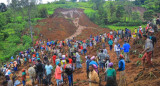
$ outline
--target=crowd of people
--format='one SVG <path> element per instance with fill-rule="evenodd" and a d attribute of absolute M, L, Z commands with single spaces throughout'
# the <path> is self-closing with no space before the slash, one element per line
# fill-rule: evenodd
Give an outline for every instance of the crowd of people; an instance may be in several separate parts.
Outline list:
<path fill-rule="evenodd" d="M 135 40 L 144 38 L 145 42 L 145 50 L 140 53 L 144 53 L 143 58 L 142 56 L 143 66 L 145 70 L 145 59 L 146 57 L 148 63 L 152 65 L 151 59 L 153 54 L 153 49 L 156 42 L 156 38 L 154 35 L 155 31 L 151 25 L 147 23 L 147 27 L 143 29 L 141 25 L 137 30 L 136 27 L 132 34 L 131 30 L 127 29 L 123 30 L 120 29 L 112 31 L 112 29 L 110 32 L 95 36 L 90 35 L 89 39 L 80 41 L 81 40 L 69 39 L 63 41 L 57 40 L 50 40 L 48 39 L 45 41 L 40 40 L 36 42 L 35 46 L 28 49 L 24 51 L 19 52 L 19 56 L 18 54 L 13 60 L 13 56 L 11 62 L 3 64 L 1 68 L 1 72 L 5 75 L 5 79 L 2 85 L 15 86 L 21 83 L 25 86 L 27 81 L 26 79 L 27 73 L 32 81 L 32 85 L 35 85 L 36 80 L 38 82 L 38 86 L 43 84 L 44 85 L 48 86 L 50 85 L 57 84 L 57 86 L 62 86 L 63 84 L 68 82 L 69 86 L 73 86 L 73 72 L 82 68 L 82 56 L 85 56 L 86 60 L 86 71 L 89 84 L 89 86 L 99 86 L 100 82 L 100 76 L 102 72 L 105 74 L 105 79 L 107 83 L 106 86 L 116 86 L 119 84 L 119 86 L 126 86 L 125 75 L 125 67 L 126 63 L 130 63 L 131 61 L 129 57 L 129 52 L 131 48 L 130 43 L 129 44 L 131 37 Z M 107 44 L 109 47 L 111 52 L 113 48 L 116 55 L 117 55 L 118 69 L 114 69 L 114 64 L 110 61 L 115 57 L 110 57 L 110 56 L 106 48 Z M 96 56 L 92 56 L 87 53 L 89 49 L 93 49 L 97 47 L 97 43 L 101 43 L 102 44 L 101 49 L 97 50 L 97 54 Z M 119 82 L 118 84 L 116 80 L 116 71 L 120 71 Z M 21 73 L 22 81 L 16 80 L 17 76 L 17 73 Z M 120 46 L 119 40 L 124 40 L 124 44 Z M 55 78 L 56 82 L 56 83 L 51 81 Z M 21 72 L 17 71 L 21 69 Z"/>

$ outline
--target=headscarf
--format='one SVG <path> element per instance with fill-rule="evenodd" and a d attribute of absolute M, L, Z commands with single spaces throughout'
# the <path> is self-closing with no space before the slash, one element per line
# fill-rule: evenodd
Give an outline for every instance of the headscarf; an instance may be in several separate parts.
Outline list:
<path fill-rule="evenodd" d="M 108 66 L 111 68 L 113 67 L 113 63 L 111 61 Z"/>
<path fill-rule="evenodd" d="M 95 58 L 95 56 L 93 56 L 92 55 L 91 60 L 94 60 Z"/>
<path fill-rule="evenodd" d="M 65 59 L 65 55 L 62 55 L 62 59 L 64 60 Z"/>

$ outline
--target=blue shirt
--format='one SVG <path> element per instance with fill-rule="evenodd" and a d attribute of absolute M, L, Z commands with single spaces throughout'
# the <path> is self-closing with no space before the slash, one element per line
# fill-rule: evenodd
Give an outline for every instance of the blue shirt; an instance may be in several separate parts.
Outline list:
<path fill-rule="evenodd" d="M 98 68 L 98 65 L 95 61 L 91 61 L 89 64 L 89 65 L 93 65 L 94 63 Z"/>
<path fill-rule="evenodd" d="M 47 75 L 51 74 L 53 68 L 52 65 L 47 65 L 45 66 L 46 74 Z"/>
<path fill-rule="evenodd" d="M 124 52 L 129 52 L 130 47 L 129 43 L 125 43 L 123 46 Z"/>
<path fill-rule="evenodd" d="M 111 41 L 110 39 L 108 42 L 109 45 L 112 45 L 113 43 L 112 39 Z"/>
<path fill-rule="evenodd" d="M 118 70 L 121 71 L 125 70 L 125 63 L 124 59 L 122 59 L 119 61 L 118 68 L 119 66 Z"/>
<path fill-rule="evenodd" d="M 86 60 L 86 64 L 87 68 L 86 66 L 87 70 L 89 70 L 89 64 L 91 60 L 89 59 Z"/>

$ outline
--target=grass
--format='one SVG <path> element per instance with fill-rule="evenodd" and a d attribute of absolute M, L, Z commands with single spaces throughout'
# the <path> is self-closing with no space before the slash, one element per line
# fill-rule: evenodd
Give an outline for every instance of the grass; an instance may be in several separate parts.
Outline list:
<path fill-rule="evenodd" d="M 108 25 L 104 27 L 112 30 L 115 30 L 120 29 L 125 30 L 125 28 L 127 28 L 132 31 L 136 28 L 139 28 L 139 26 L 118 26 Z M 146 25 L 141 25 L 143 29 L 144 27 L 145 29 Z"/>

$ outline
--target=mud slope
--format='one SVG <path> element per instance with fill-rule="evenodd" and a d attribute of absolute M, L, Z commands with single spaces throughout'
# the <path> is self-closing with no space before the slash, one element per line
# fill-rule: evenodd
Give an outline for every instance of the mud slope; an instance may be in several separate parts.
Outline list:
<path fill-rule="evenodd" d="M 50 16 L 51 17 L 45 19 L 39 20 L 37 25 L 35 27 L 36 29 L 34 30 L 36 34 L 37 35 L 38 35 L 42 34 L 42 38 L 46 39 L 55 40 L 55 39 L 62 40 L 78 36 L 79 35 L 80 35 L 83 30 L 89 28 L 96 28 L 99 26 L 95 24 L 89 20 L 89 19 L 84 13 L 82 9 L 64 9 L 58 8 L 60 9 L 56 9 L 54 14 Z"/>

